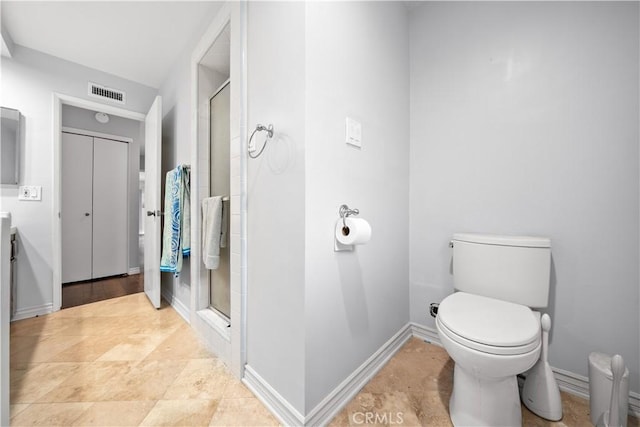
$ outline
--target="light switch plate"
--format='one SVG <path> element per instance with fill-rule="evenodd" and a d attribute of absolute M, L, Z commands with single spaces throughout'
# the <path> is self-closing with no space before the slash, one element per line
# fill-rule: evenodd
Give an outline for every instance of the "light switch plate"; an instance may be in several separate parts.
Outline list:
<path fill-rule="evenodd" d="M 360 122 L 356 120 L 346 116 L 346 143 L 357 147 L 361 147 L 362 143 L 362 126 Z"/>
<path fill-rule="evenodd" d="M 18 191 L 18 199 L 25 201 L 41 201 L 42 197 L 41 193 L 42 187 L 40 186 L 19 186 Z"/>

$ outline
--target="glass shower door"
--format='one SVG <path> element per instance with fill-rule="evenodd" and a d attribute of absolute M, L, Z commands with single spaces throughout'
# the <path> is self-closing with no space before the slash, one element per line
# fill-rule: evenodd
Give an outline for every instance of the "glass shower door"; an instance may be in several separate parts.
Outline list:
<path fill-rule="evenodd" d="M 210 101 L 210 196 L 223 196 L 223 215 L 226 215 L 226 221 L 222 221 L 225 228 L 222 234 L 227 237 L 221 241 L 219 268 L 210 271 L 210 307 L 227 318 L 230 319 L 230 253 L 229 230 L 231 201 L 229 196 L 230 192 L 230 85 L 228 81 L 213 95 Z"/>

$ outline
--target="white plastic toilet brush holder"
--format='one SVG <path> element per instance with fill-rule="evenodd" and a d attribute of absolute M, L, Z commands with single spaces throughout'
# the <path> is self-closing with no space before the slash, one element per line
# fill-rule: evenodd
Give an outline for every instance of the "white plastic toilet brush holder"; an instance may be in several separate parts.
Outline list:
<path fill-rule="evenodd" d="M 559 389 L 552 370 L 548 362 L 548 336 L 551 325 L 551 320 L 548 314 L 544 313 L 541 318 L 542 336 L 542 350 L 540 358 L 529 372 L 524 383 L 521 398 L 525 406 L 532 412 L 541 417 L 551 421 L 557 421 L 563 418 L 562 403 Z"/>
<path fill-rule="evenodd" d="M 609 409 L 602 414 L 597 423 L 597 427 L 622 427 L 623 423 L 620 417 L 619 405 L 620 387 L 621 381 L 625 370 L 624 359 L 619 355 L 614 355 L 611 361 L 611 368 L 613 379 L 612 389 Z"/>

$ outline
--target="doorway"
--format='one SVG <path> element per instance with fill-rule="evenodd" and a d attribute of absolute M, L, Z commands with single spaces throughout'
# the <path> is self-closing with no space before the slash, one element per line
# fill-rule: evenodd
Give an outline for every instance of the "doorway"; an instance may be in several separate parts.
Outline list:
<path fill-rule="evenodd" d="M 160 283 L 159 265 L 160 261 L 160 219 L 158 214 L 160 205 L 160 148 L 162 107 L 161 98 L 157 97 L 146 115 L 121 108 L 60 94 L 54 93 L 53 119 L 54 127 L 53 168 L 54 174 L 52 218 L 54 223 L 52 240 L 53 244 L 53 312 L 62 308 L 62 220 L 62 171 L 61 167 L 62 149 L 63 111 L 67 107 L 77 107 L 79 111 L 67 110 L 89 114 L 97 119 L 97 111 L 101 116 L 108 115 L 112 119 L 127 119 L 134 128 L 134 136 L 139 142 L 135 155 L 128 156 L 129 169 L 127 175 L 129 202 L 129 208 L 133 207 L 134 213 L 127 211 L 127 227 L 129 239 L 126 248 L 128 262 L 125 273 L 131 275 L 141 273 L 140 264 L 137 260 L 139 243 L 138 242 L 139 175 L 140 147 L 144 147 L 144 153 L 152 152 L 151 156 L 145 155 L 146 163 L 145 169 L 146 177 L 145 193 L 146 199 L 145 203 L 151 210 L 152 215 L 145 217 L 145 253 L 158 255 L 151 260 L 146 260 L 145 267 L 150 269 L 150 274 L 141 275 L 139 281 L 144 283 L 143 289 L 155 307 L 159 307 Z M 113 136 L 113 134 L 103 134 L 93 131 L 87 131 L 97 133 L 96 137 Z"/>
<path fill-rule="evenodd" d="M 241 2 L 231 2 L 224 5 L 193 51 L 191 63 L 192 111 L 192 143 L 191 147 L 192 171 L 192 251 L 191 276 L 193 280 L 191 306 L 191 325 L 201 336 L 206 337 L 207 344 L 231 369 L 238 378 L 242 378 L 245 364 L 246 312 L 246 261 L 247 257 L 246 232 L 246 151 L 241 147 L 246 147 L 246 81 L 246 5 Z M 201 205 L 204 199 L 212 195 L 228 196 L 229 202 L 223 202 L 223 207 L 228 209 L 229 289 L 229 316 L 216 309 L 211 297 L 215 294 L 217 285 L 202 260 L 201 249 Z M 229 171 L 224 173 L 229 179 L 228 193 L 223 189 L 213 189 L 211 183 L 216 165 L 212 163 L 210 133 L 210 100 L 229 79 L 229 135 L 227 139 L 228 155 L 217 155 L 228 164 Z M 226 71 L 222 73 L 210 63 L 211 58 L 226 63 Z"/>
<path fill-rule="evenodd" d="M 62 105 L 61 161 L 62 295 L 62 309 L 137 292 L 143 290 L 138 246 L 139 224 L 139 154 L 144 151 L 144 127 L 140 121 L 110 115 L 94 110 L 67 105 Z"/>
<path fill-rule="evenodd" d="M 230 293 L 231 269 L 230 263 L 231 247 L 229 228 L 230 213 L 235 207 L 231 196 L 230 155 L 230 100 L 233 84 L 230 78 L 230 23 L 227 22 L 207 49 L 197 65 L 198 95 L 198 106 L 200 110 L 198 128 L 198 139 L 202 145 L 204 162 L 199 163 L 207 172 L 208 179 L 201 187 L 204 191 L 199 194 L 200 198 L 220 196 L 222 213 L 221 236 L 218 268 L 211 270 L 204 269 L 205 282 L 203 284 L 198 306 L 199 311 L 218 332 L 229 338 L 229 329 L 231 325 Z"/>

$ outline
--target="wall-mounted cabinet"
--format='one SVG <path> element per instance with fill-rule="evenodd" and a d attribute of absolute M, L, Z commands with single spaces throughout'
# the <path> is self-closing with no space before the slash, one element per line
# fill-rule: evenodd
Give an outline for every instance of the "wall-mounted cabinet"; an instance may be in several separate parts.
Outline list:
<path fill-rule="evenodd" d="M 21 122 L 21 113 L 17 110 L 4 107 L 0 107 L 0 114 L 1 118 L 0 129 L 0 184 L 17 185 L 19 176 L 19 155 Z"/>

